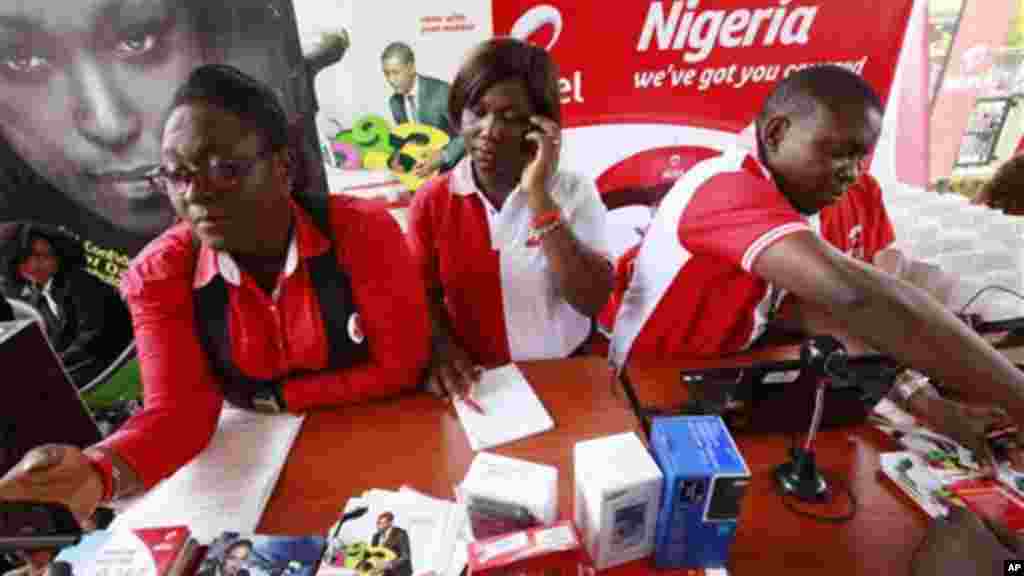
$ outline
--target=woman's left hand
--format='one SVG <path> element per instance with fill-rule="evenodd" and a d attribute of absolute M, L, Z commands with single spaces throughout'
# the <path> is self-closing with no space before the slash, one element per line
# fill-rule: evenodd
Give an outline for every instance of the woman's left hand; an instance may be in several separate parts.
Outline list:
<path fill-rule="evenodd" d="M 556 171 L 558 164 L 561 145 L 561 128 L 556 122 L 549 118 L 541 116 L 530 116 L 530 126 L 524 136 L 524 140 L 532 144 L 535 148 L 532 159 L 527 162 L 521 178 L 521 185 L 528 194 L 532 207 L 537 208 L 550 209 L 551 200 L 548 194 L 547 186 L 549 179 Z"/>

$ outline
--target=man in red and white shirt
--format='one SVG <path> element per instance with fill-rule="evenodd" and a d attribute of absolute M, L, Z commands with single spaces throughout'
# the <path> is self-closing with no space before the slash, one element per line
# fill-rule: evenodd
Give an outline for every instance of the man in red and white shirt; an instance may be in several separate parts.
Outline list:
<path fill-rule="evenodd" d="M 330 197 L 323 231 L 290 197 L 293 163 L 289 152 L 286 115 L 269 87 L 228 66 L 197 67 L 176 94 L 163 130 L 160 180 L 182 221 L 150 244 L 132 263 L 121 284 L 132 314 L 144 388 L 144 408 L 108 439 L 83 451 L 68 445 L 31 450 L 21 465 L 0 483 L 0 498 L 60 501 L 82 518 L 88 517 L 97 504 L 150 487 L 182 466 L 204 448 L 214 433 L 225 398 L 254 407 L 299 412 L 314 407 L 356 402 L 416 388 L 428 359 L 429 327 L 422 281 L 400 229 L 386 212 L 365 209 L 354 198 Z M 256 393 L 273 393 L 261 403 L 248 402 Z M 219 319 L 217 331 L 207 325 Z"/>
<path fill-rule="evenodd" d="M 781 290 L 772 294 L 767 283 L 758 283 L 755 278 L 740 277 L 758 284 L 757 299 L 747 300 L 751 286 L 739 288 L 732 282 L 724 292 L 719 292 L 720 285 L 696 280 L 700 273 L 714 278 L 722 271 L 708 271 L 715 261 L 698 259 L 685 268 L 684 274 L 696 274 L 673 280 L 681 299 L 702 298 L 696 294 L 695 285 L 705 289 L 714 306 L 729 309 L 730 305 L 722 305 L 720 298 L 740 295 L 740 301 L 756 302 L 768 308 L 757 315 L 757 306 L 750 312 L 727 318 L 717 314 L 703 320 L 707 323 L 738 322 L 734 326 L 712 327 L 711 331 L 740 332 L 735 337 L 744 342 L 741 347 L 706 338 L 708 327 L 705 323 L 700 329 L 703 334 L 694 348 L 678 350 L 659 348 L 659 339 L 663 346 L 681 346 L 682 339 L 666 335 L 660 339 L 653 336 L 659 331 L 656 325 L 646 329 L 645 340 L 633 348 L 634 358 L 662 358 L 675 356 L 714 355 L 743 349 L 759 337 L 767 326 L 766 322 L 783 296 Z M 890 247 L 894 239 L 893 229 L 884 207 L 878 182 L 864 171 L 839 200 L 805 219 L 810 229 L 816 231 L 822 238 L 845 254 L 867 263 L 873 262 L 876 254 Z M 623 298 L 632 297 L 627 295 L 641 250 L 646 250 L 649 258 L 658 258 L 658 269 L 663 271 L 666 251 L 657 238 L 674 242 L 673 235 L 659 235 L 652 229 L 645 237 L 645 242 L 626 252 L 618 264 L 616 290 L 606 315 L 615 318 Z M 730 198 L 730 214 L 736 205 L 737 191 L 730 188 L 723 192 L 719 186 L 729 179 L 710 178 L 702 192 L 713 202 L 718 199 Z M 668 324 L 661 332 L 676 330 L 683 331 L 693 327 L 666 313 L 662 318 Z M 757 143 L 744 137 L 735 152 L 752 158 Z M 702 226 L 715 226 L 706 215 L 697 216 L 697 211 L 688 213 L 687 218 L 700 218 Z M 729 229 L 732 216 L 722 211 L 714 211 L 724 219 L 717 225 Z M 745 222 L 757 219 L 755 206 L 743 216 Z M 766 210 L 766 223 L 772 222 L 770 213 Z M 691 228 L 687 227 L 688 240 Z"/>
<path fill-rule="evenodd" d="M 880 132 L 881 104 L 876 94 L 859 76 L 836 66 L 819 66 L 801 71 L 783 79 L 766 101 L 757 120 L 757 153 L 739 147 L 695 166 L 666 194 L 640 248 L 616 318 L 610 353 L 611 362 L 620 370 L 628 363 L 725 354 L 745 349 L 764 332 L 784 294 L 793 295 L 790 312 L 799 322 L 827 314 L 844 333 L 942 381 L 945 386 L 965 392 L 970 400 L 1001 406 L 1018 422 L 1024 422 L 1024 376 L 1003 356 L 925 292 L 859 260 L 888 245 L 893 235 L 870 180 L 861 179 L 860 171 Z M 920 393 L 908 400 L 913 412 L 970 447 L 985 446 L 974 426 L 995 416 L 933 395 Z M 816 233 L 812 215 L 822 212 L 822 235 Z M 850 198 L 841 198 L 859 180 Z"/>

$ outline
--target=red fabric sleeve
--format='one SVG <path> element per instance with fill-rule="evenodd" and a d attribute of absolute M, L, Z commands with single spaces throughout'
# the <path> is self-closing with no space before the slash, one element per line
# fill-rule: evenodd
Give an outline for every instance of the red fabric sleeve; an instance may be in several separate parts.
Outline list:
<path fill-rule="evenodd" d="M 100 443 L 113 450 L 138 473 L 145 486 L 149 488 L 187 463 L 207 445 L 216 428 L 223 400 L 216 380 L 195 335 L 192 296 L 192 257 L 189 237 L 176 228 L 163 235 L 132 264 L 122 277 L 120 286 L 132 316 L 137 352 L 143 385 L 143 409 L 132 417 L 113 435 Z"/>
<path fill-rule="evenodd" d="M 623 253 L 616 262 L 613 279 L 613 289 L 608 301 L 602 309 L 597 318 L 598 325 L 609 333 L 613 332 L 615 322 L 624 294 L 631 282 L 635 261 L 642 244 L 638 243 Z"/>
<path fill-rule="evenodd" d="M 886 211 L 879 183 L 870 174 L 864 173 L 860 181 L 865 189 L 865 199 L 867 203 L 865 209 L 867 213 L 865 229 L 865 258 L 867 262 L 873 262 L 875 254 L 890 246 L 895 240 L 894 229 Z"/>
<path fill-rule="evenodd" d="M 706 255 L 724 259 L 750 271 L 757 256 L 773 242 L 794 231 L 810 229 L 808 225 L 778 190 L 771 181 L 745 171 L 718 174 L 704 182 L 693 194 L 680 219 L 678 233 L 681 244 L 693 255 Z"/>
<path fill-rule="evenodd" d="M 845 254 L 869 263 L 873 262 L 876 253 L 890 246 L 895 240 L 893 228 L 884 206 L 881 189 L 877 181 L 867 173 L 863 173 L 860 177 L 837 202 L 824 208 L 820 213 L 821 235 L 825 240 Z"/>
<path fill-rule="evenodd" d="M 283 388 L 288 411 L 297 412 L 316 406 L 357 402 L 371 398 L 389 396 L 417 386 L 423 374 L 429 351 L 429 325 L 422 277 L 412 258 L 404 235 L 392 216 L 387 211 L 355 207 L 357 203 L 333 205 L 332 222 L 340 263 L 350 275 L 356 305 L 360 312 L 361 327 L 370 345 L 370 358 L 367 363 L 343 370 L 327 371 L 291 378 Z"/>
<path fill-rule="evenodd" d="M 444 177 L 432 179 L 419 189 L 413 199 L 409 209 L 409 219 L 408 240 L 412 256 L 423 276 L 424 282 L 427 289 L 432 289 L 440 284 L 440 276 L 437 249 L 434 233 L 433 211 L 435 202 L 434 198 L 441 193 L 448 180 Z"/>

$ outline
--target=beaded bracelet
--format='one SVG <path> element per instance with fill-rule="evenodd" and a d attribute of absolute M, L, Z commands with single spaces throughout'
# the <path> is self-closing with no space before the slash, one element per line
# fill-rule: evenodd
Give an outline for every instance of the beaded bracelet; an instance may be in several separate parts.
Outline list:
<path fill-rule="evenodd" d="M 560 219 L 558 219 L 542 228 L 537 229 L 535 228 L 527 240 L 527 246 L 535 246 L 539 245 L 542 239 L 551 232 L 561 227 L 565 223 Z"/>
<path fill-rule="evenodd" d="M 531 221 L 531 229 L 536 230 L 541 229 L 546 227 L 561 219 L 561 215 L 559 210 L 554 210 L 540 214 Z"/>

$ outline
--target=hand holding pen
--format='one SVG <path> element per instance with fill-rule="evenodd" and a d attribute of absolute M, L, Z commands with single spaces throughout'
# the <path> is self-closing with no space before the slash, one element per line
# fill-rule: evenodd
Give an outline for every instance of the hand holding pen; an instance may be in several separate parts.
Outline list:
<path fill-rule="evenodd" d="M 483 408 L 472 396 L 474 387 L 478 383 L 483 372 L 483 368 L 475 364 L 466 352 L 455 343 L 445 338 L 445 342 L 435 345 L 427 378 L 427 386 L 429 390 L 439 397 L 462 400 L 469 408 L 480 414 L 484 414 Z"/>

